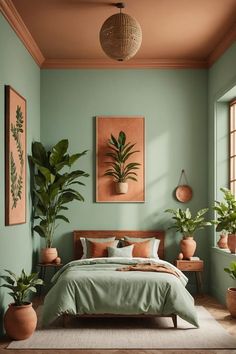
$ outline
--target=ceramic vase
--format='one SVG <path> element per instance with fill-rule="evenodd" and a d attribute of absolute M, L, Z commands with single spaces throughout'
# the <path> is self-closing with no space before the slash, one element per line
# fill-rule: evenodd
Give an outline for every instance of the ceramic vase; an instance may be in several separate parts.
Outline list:
<path fill-rule="evenodd" d="M 196 248 L 196 243 L 192 236 L 185 236 L 180 242 L 181 253 L 183 254 L 183 259 L 188 259 L 194 255 Z"/>
<path fill-rule="evenodd" d="M 53 263 L 56 259 L 58 256 L 57 249 L 55 248 L 42 248 L 41 251 L 41 263 L 47 264 L 48 263 Z"/>
<path fill-rule="evenodd" d="M 228 234 L 228 239 L 227 244 L 228 242 L 228 247 L 231 253 L 235 254 L 236 252 L 236 234 Z"/>
<path fill-rule="evenodd" d="M 226 297 L 226 301 L 227 307 L 232 317 L 236 318 L 236 288 L 228 288 L 227 290 Z"/>
<path fill-rule="evenodd" d="M 221 234 L 219 239 L 217 243 L 218 247 L 222 249 L 228 249 L 228 238 L 227 234 Z"/>
<path fill-rule="evenodd" d="M 28 303 L 28 304 L 17 306 L 14 304 L 10 304 L 5 314 L 4 319 L 4 325 L 7 335 L 11 338 L 17 340 L 23 340 L 31 336 L 35 329 L 37 324 L 37 318 L 36 313 L 32 306 L 32 303 Z"/>

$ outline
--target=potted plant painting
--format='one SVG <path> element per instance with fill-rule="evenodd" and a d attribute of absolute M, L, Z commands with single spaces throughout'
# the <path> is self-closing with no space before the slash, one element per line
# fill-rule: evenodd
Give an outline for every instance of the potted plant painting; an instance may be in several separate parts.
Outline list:
<path fill-rule="evenodd" d="M 32 302 L 29 301 L 29 296 L 31 292 L 37 293 L 36 286 L 43 284 L 43 280 L 38 278 L 38 273 L 34 273 L 27 275 L 23 269 L 19 276 L 8 270 L 4 270 L 9 274 L 7 275 L 0 276 L 5 282 L 0 287 L 4 287 L 10 290 L 9 295 L 13 298 L 14 302 L 10 304 L 4 316 L 4 325 L 7 335 L 11 338 L 17 340 L 22 340 L 27 338 L 31 336 L 35 329 L 37 324 L 37 318 L 36 313 L 32 306 Z"/>
<path fill-rule="evenodd" d="M 213 208 L 216 212 L 217 216 L 216 220 L 212 221 L 217 225 L 216 227 L 216 231 L 221 232 L 227 232 L 228 236 L 228 247 L 231 253 L 236 253 L 236 201 L 234 196 L 229 189 L 225 188 L 220 188 L 220 189 L 223 193 L 223 195 L 224 201 L 220 202 L 219 201 L 215 201 L 215 206 L 214 204 Z"/>
<path fill-rule="evenodd" d="M 174 229 L 182 233 L 183 237 L 180 243 L 181 252 L 183 256 L 183 259 L 188 259 L 194 255 L 196 248 L 196 243 L 194 239 L 194 234 L 198 229 L 203 229 L 207 226 L 211 226 L 211 222 L 205 220 L 204 216 L 208 210 L 208 208 L 201 209 L 197 212 L 195 216 L 193 216 L 189 208 L 185 210 L 179 208 L 175 209 L 168 209 L 164 211 L 173 214 L 172 220 L 174 220 L 174 224 L 169 228 Z"/>
<path fill-rule="evenodd" d="M 235 287 L 231 287 L 227 289 L 226 297 L 226 301 L 227 307 L 232 317 L 236 317 L 236 289 Z M 224 268 L 224 271 L 228 273 L 232 279 L 236 280 L 236 262 L 231 262 L 230 267 L 228 268 Z"/>
<path fill-rule="evenodd" d="M 131 156 L 140 151 L 134 150 L 135 143 L 126 142 L 126 134 L 121 130 L 117 139 L 111 134 L 109 141 L 108 139 L 108 144 L 109 152 L 106 153 L 105 156 L 110 157 L 112 161 L 106 162 L 111 166 L 105 172 L 104 176 L 111 176 L 116 184 L 115 185 L 115 189 L 117 194 L 126 194 L 128 191 L 128 180 L 137 181 L 137 175 L 136 170 L 139 170 L 140 163 L 136 162 L 128 162 Z"/>
<path fill-rule="evenodd" d="M 34 142 L 32 145 L 32 156 L 29 156 L 33 166 L 33 216 L 35 220 L 39 220 L 39 224 L 32 229 L 45 239 L 45 247 L 41 251 L 41 263 L 47 263 L 58 262 L 58 258 L 57 249 L 53 247 L 53 241 L 55 230 L 58 226 L 58 222 L 63 221 L 69 223 L 69 219 L 63 215 L 64 211 L 68 210 L 67 204 L 72 201 L 85 201 L 80 192 L 73 187 L 85 184 L 79 180 L 84 177 L 89 177 L 88 173 L 81 170 L 71 170 L 72 165 L 81 157 L 85 155 L 87 151 L 71 155 L 67 152 L 69 144 L 67 138 L 60 141 L 50 149 L 46 150 L 40 142 Z"/>

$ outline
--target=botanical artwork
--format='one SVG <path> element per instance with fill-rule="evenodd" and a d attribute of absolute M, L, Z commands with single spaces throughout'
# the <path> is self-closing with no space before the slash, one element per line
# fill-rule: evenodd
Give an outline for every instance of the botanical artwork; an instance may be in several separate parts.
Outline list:
<path fill-rule="evenodd" d="M 25 223 L 26 221 L 26 100 L 20 95 L 10 86 L 6 86 L 5 89 L 5 114 L 6 118 L 5 123 L 6 147 L 5 158 L 6 162 L 5 179 L 6 188 L 5 193 L 6 206 L 5 213 L 5 225 L 11 225 Z"/>
<path fill-rule="evenodd" d="M 144 171 L 144 117 L 97 117 L 96 122 L 96 172 L 96 202 L 144 202 L 145 198 Z"/>

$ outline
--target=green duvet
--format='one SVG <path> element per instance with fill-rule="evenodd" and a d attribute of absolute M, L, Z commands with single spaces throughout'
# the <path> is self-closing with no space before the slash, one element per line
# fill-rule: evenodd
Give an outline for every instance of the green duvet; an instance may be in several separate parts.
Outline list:
<path fill-rule="evenodd" d="M 67 264 L 56 273 L 52 280 L 54 284 L 46 296 L 44 301 L 42 322 L 43 326 L 48 326 L 55 320 L 64 313 L 73 315 L 86 314 L 119 314 L 123 315 L 152 314 L 159 314 L 163 315 L 176 314 L 198 328 L 198 321 L 193 299 L 189 292 L 185 288 L 187 281 L 186 276 L 171 264 L 161 260 L 138 258 L 98 258 L 73 261 Z M 178 272 L 180 276 L 179 278 L 171 274 L 154 272 L 134 271 L 121 272 L 116 270 L 118 268 L 139 263 L 145 263 L 150 262 L 164 264 Z"/>

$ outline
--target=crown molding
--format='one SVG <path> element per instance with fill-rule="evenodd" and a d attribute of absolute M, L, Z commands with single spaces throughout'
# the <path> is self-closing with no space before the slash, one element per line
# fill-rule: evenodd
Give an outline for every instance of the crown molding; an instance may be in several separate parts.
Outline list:
<path fill-rule="evenodd" d="M 164 69 L 199 68 L 208 68 L 208 62 L 204 60 L 198 60 L 172 59 L 174 60 L 166 59 L 132 59 L 128 61 L 120 62 L 107 59 L 46 59 L 42 65 L 42 69 L 147 69 L 160 68 Z"/>
<path fill-rule="evenodd" d="M 207 59 L 203 60 L 177 59 L 132 59 L 126 62 L 118 62 L 107 59 L 49 59 L 45 59 L 37 44 L 33 38 L 11 0 L 0 0 L 0 10 L 15 32 L 40 68 L 45 69 L 104 69 L 151 69 L 155 68 L 164 69 L 181 69 L 189 68 L 198 69 L 211 67 L 214 63 L 236 40 L 236 22 L 231 28 L 208 57 Z"/>
<path fill-rule="evenodd" d="M 236 23 L 234 23 L 234 24 L 226 34 L 223 38 L 218 44 L 211 54 L 209 55 L 208 60 L 208 64 L 210 68 L 216 61 L 236 40 Z"/>
<path fill-rule="evenodd" d="M 27 28 L 18 12 L 13 4 L 11 0 L 0 0 L 0 10 L 3 15 L 9 23 L 17 35 L 31 55 L 37 64 L 41 67 L 41 66 L 45 59 L 35 41 Z"/>

